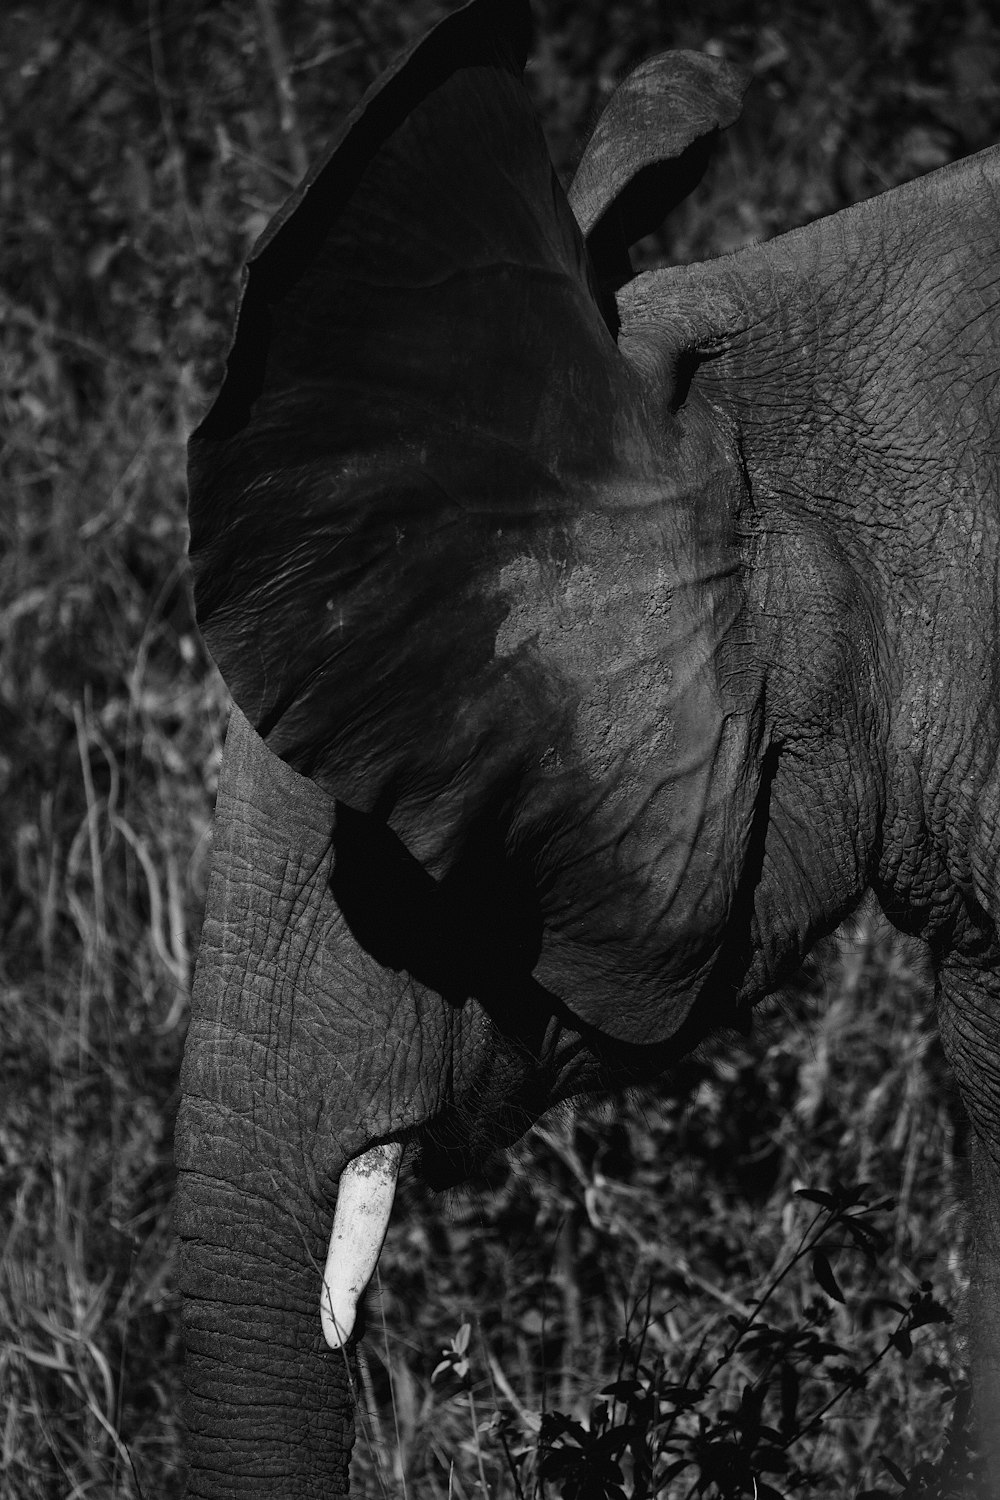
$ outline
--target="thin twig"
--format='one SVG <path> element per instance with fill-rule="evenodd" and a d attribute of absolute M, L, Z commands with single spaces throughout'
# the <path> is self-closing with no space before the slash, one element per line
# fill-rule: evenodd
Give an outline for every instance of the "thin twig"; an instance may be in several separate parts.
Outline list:
<path fill-rule="evenodd" d="M 375 1277 L 379 1298 L 385 1361 L 385 1367 L 389 1382 L 391 1406 L 396 1444 L 396 1451 L 400 1461 L 400 1472 L 403 1500 L 407 1500 L 406 1478 L 395 1389 L 395 1382 L 388 1338 L 388 1331 L 382 1303 L 382 1287 L 378 1267 L 376 1266 Z"/>
<path fill-rule="evenodd" d="M 160 0 L 148 0 L 148 37 L 151 68 L 163 132 L 175 178 L 182 209 L 195 252 L 200 256 L 205 249 L 193 214 L 189 197 L 184 154 L 177 130 L 172 104 L 166 82 L 165 60 L 163 51 Z"/>
<path fill-rule="evenodd" d="M 257 0 L 257 10 L 274 80 L 278 102 L 280 127 L 285 140 L 291 167 L 297 180 L 304 176 L 308 168 L 308 156 L 298 123 L 293 86 L 291 80 L 285 48 L 276 16 L 270 0 Z"/>

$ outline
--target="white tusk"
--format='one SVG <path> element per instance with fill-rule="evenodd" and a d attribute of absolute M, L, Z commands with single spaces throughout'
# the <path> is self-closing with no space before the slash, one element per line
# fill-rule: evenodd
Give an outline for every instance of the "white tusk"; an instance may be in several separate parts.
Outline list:
<path fill-rule="evenodd" d="M 324 1272 L 321 1300 L 321 1324 L 326 1342 L 333 1349 L 341 1348 L 353 1332 L 358 1302 L 374 1273 L 385 1237 L 395 1194 L 403 1147 L 398 1141 L 375 1147 L 348 1163 L 341 1175 L 334 1218 Z"/>

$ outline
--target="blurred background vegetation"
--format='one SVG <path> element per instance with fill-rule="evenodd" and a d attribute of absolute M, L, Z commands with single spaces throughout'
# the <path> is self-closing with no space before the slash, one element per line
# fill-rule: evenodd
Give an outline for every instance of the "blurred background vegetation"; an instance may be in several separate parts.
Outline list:
<path fill-rule="evenodd" d="M 206 870 L 208 829 L 228 702 L 194 627 L 185 579 L 184 443 L 219 379 L 245 252 L 338 121 L 393 54 L 452 6 L 440 0 L 220 0 L 8 0 L 0 15 L 0 432 L 0 1040 L 0 1491 L 6 1498 L 170 1496 L 179 1492 L 179 1352 L 170 1227 L 172 1113 Z M 483 1181 L 443 1204 L 409 1187 L 382 1264 L 378 1324 L 359 1372 L 367 1410 L 355 1471 L 360 1494 L 450 1495 L 614 1494 L 612 1443 L 573 1476 L 555 1461 L 613 1422 L 592 1404 L 615 1372 L 679 1368 L 697 1347 L 718 1348 L 794 1251 L 811 1205 L 790 1196 L 795 1186 L 865 1181 L 896 1201 L 871 1259 L 830 1252 L 840 1303 L 814 1260 L 780 1283 L 781 1318 L 857 1348 L 859 1367 L 884 1338 L 886 1297 L 903 1303 L 926 1276 L 949 1308 L 962 1304 L 963 1224 L 955 1204 L 953 1094 L 933 1036 L 923 957 L 865 915 L 767 1011 L 754 1039 L 687 1065 L 668 1090 L 558 1115 Z M 561 173 L 569 173 L 602 104 L 628 67 L 667 45 L 705 47 L 750 67 L 756 80 L 703 188 L 644 249 L 645 262 L 712 256 L 812 219 L 1000 139 L 1000 28 L 988 0 L 700 0 L 536 0 L 539 40 L 528 78 Z M 936 1322 L 893 1350 L 771 1480 L 778 1493 L 951 1493 L 917 1462 L 938 1460 L 963 1359 L 955 1329 Z M 754 1378 L 751 1355 L 730 1360 L 711 1397 L 716 1415 Z M 688 1472 L 663 1494 L 752 1494 Z M 553 1411 L 580 1422 L 579 1431 L 548 1426 L 549 1461 L 534 1440 Z M 633 1452 L 619 1493 L 645 1494 Z"/>

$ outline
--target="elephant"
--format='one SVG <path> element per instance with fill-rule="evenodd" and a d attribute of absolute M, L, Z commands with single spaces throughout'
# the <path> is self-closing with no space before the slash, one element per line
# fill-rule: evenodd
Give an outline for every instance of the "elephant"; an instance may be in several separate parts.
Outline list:
<path fill-rule="evenodd" d="M 622 84 L 598 123 L 568 193 L 560 186 L 521 78 L 532 36 L 528 0 L 476 0 L 449 15 L 379 79 L 253 251 L 222 389 L 189 442 L 190 560 L 199 626 L 235 700 L 219 787 L 210 878 L 175 1129 L 191 1495 L 304 1497 L 347 1493 L 352 1426 L 349 1372 L 359 1300 L 378 1256 L 401 1163 L 438 1189 L 457 1183 L 561 1099 L 654 1078 L 714 1033 L 748 1025 L 752 1008 L 866 897 L 927 945 L 934 960 L 939 1030 L 970 1125 L 976 1396 L 984 1442 L 1000 1477 L 1000 887 L 998 571 L 1000 564 L 1000 149 L 989 150 L 806 227 L 701 264 L 634 273 L 631 247 L 696 185 L 718 135 L 737 115 L 747 79 L 725 61 L 682 51 L 651 60 Z"/>

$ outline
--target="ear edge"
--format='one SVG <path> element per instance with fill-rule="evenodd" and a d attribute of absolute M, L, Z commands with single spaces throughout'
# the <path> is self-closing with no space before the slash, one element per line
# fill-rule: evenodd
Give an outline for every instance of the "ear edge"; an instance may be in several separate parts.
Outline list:
<path fill-rule="evenodd" d="M 244 269 L 235 327 L 223 382 L 209 410 L 192 435 L 193 440 L 226 438 L 242 428 L 263 381 L 263 354 L 267 346 L 271 307 L 294 286 L 330 223 L 333 203 L 346 204 L 360 177 L 385 142 L 422 101 L 453 72 L 486 60 L 521 76 L 530 50 L 534 29 L 529 0 L 469 0 L 401 54 L 376 79 L 336 131 L 328 149 L 270 221 L 252 248 Z"/>
<path fill-rule="evenodd" d="M 586 238 L 586 245 L 600 285 L 613 293 L 634 276 L 635 272 L 628 247 L 655 230 L 696 187 L 705 173 L 718 141 L 719 131 L 713 130 L 698 137 L 677 157 L 665 162 L 653 162 L 639 169 L 596 222 Z"/>

